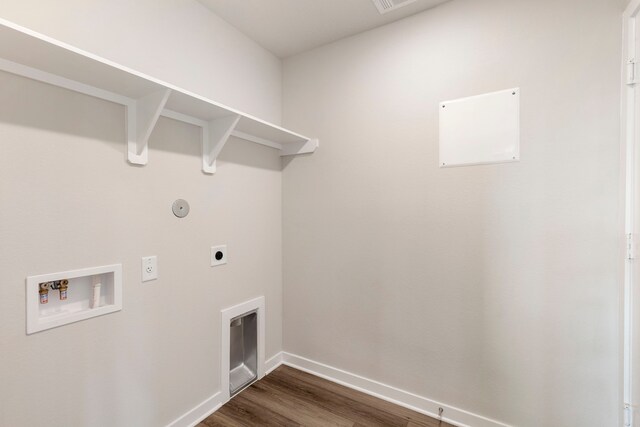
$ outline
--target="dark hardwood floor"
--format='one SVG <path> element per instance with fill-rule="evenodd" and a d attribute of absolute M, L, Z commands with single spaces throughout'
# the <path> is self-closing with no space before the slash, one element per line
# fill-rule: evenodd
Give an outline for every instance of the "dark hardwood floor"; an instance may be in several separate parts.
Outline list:
<path fill-rule="evenodd" d="M 405 427 L 454 427 L 449 424 L 385 401 L 286 366 L 281 366 L 270 374 L 243 391 L 196 427 L 245 426 L 335 426 L 353 427 L 376 426 Z"/>

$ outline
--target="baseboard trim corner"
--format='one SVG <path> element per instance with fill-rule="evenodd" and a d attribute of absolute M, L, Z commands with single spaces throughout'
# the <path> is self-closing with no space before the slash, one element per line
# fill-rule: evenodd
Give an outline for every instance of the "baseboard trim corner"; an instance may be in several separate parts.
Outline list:
<path fill-rule="evenodd" d="M 283 360 L 283 352 L 279 352 L 265 362 L 265 365 L 264 372 L 266 376 L 282 364 Z"/>
<path fill-rule="evenodd" d="M 217 392 L 209 398 L 204 401 L 167 425 L 167 427 L 193 427 L 212 414 L 220 408 L 226 402 L 222 400 L 222 392 Z M 279 352 L 264 363 L 264 372 L 266 376 L 282 364 L 283 353 Z"/>
<path fill-rule="evenodd" d="M 167 427 L 194 427 L 203 420 L 216 411 L 225 403 L 221 401 L 222 395 L 219 391 L 189 411 L 170 423 Z"/>
<path fill-rule="evenodd" d="M 279 352 L 265 362 L 264 367 L 265 376 L 282 365 L 289 366 L 364 393 L 438 419 L 438 409 L 443 407 L 445 416 L 441 419 L 450 424 L 460 427 L 512 427 L 507 424 L 414 394 L 380 382 L 373 380 L 318 362 L 286 352 Z M 222 402 L 222 393 L 218 392 L 169 424 L 167 427 L 193 427 L 220 408 L 226 402 Z"/>
<path fill-rule="evenodd" d="M 450 424 L 460 427 L 512 427 L 501 422 L 423 397 L 343 370 L 290 353 L 283 352 L 281 356 L 283 364 L 306 372 L 353 389 L 429 416 L 438 419 L 438 408 L 444 408 L 442 420 Z"/>

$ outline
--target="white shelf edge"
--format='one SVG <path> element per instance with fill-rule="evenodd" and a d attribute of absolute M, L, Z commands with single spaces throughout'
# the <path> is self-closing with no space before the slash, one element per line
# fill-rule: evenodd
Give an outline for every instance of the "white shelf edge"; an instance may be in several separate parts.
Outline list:
<path fill-rule="evenodd" d="M 19 75 L 27 78 L 91 96 L 121 105 L 131 105 L 133 101 L 131 98 L 98 88 L 37 69 L 1 58 L 0 59 L 0 70 L 13 74 Z"/>
<path fill-rule="evenodd" d="M 303 154 L 313 153 L 319 146 L 319 139 L 311 139 L 299 143 L 289 144 L 282 148 L 280 156 L 289 156 Z"/>
<path fill-rule="evenodd" d="M 235 130 L 230 134 L 237 138 L 245 140 L 266 146 L 280 150 L 284 149 L 282 144 L 275 142 L 259 137 L 248 134 L 240 131 Z"/>
<path fill-rule="evenodd" d="M 160 92 L 166 94 L 166 98 L 153 96 L 153 113 L 144 122 L 142 127 L 138 130 L 138 103 L 146 100 L 137 100 L 41 70 L 0 58 L 0 70 L 116 103 L 127 107 L 127 144 L 128 158 L 131 163 L 145 165 L 148 160 L 147 140 L 159 116 L 160 115 L 203 127 L 203 145 L 207 138 L 204 133 L 208 131 L 208 122 L 179 112 L 163 109 L 171 92 L 176 92 L 229 112 L 229 116 L 236 116 L 250 120 L 297 138 L 302 141 L 290 143 L 282 143 L 231 129 L 229 136 L 233 136 L 249 141 L 281 150 L 283 156 L 313 152 L 318 146 L 317 139 L 312 139 L 256 117 L 176 86 L 96 55 L 4 19 L 0 17 L 0 25 L 55 46 L 160 86 Z M 211 173 L 211 167 L 205 167 L 205 163 L 210 165 L 215 164 L 215 159 L 205 158 L 203 149 L 203 170 L 207 173 Z"/>

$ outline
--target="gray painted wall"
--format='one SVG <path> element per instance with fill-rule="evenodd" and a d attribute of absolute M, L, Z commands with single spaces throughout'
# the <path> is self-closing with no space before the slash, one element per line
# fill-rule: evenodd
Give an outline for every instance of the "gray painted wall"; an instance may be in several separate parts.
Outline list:
<path fill-rule="evenodd" d="M 287 59 L 284 64 L 284 125 L 321 138 L 320 149 L 312 156 L 296 158 L 285 166 L 283 182 L 284 278 L 284 347 L 287 351 L 487 417 L 518 426 L 618 426 L 621 292 L 619 246 L 619 111 L 622 8 L 618 0 L 515 1 L 511 0 L 455 0 L 437 8 L 393 24 Z M 517 86 L 522 90 L 521 119 L 522 138 L 520 163 L 447 169 L 438 169 L 438 102 Z"/>
<path fill-rule="evenodd" d="M 232 138 L 223 151 L 214 177 L 201 173 L 200 129 L 162 117 L 150 138 L 149 164 L 143 168 L 126 164 L 125 114 L 123 107 L 0 72 L 0 294 L 0 426 L 164 426 L 217 392 L 220 384 L 220 310 L 263 294 L 266 298 L 266 357 L 281 351 L 281 163 L 277 151 Z M 186 88 L 271 120 L 280 120 L 280 61 L 213 15 L 196 1 L 67 1 L 63 2 L 2 2 L 0 16 Z M 123 266 L 123 311 L 31 335 L 25 336 L 25 277 L 32 275 L 122 262 Z M 159 280 L 141 284 L 140 256 L 158 255 Z M 228 244 L 229 265 L 210 268 L 210 245 Z M 177 220 L 171 212 L 171 204 L 177 197 L 189 200 L 192 213 L 185 219 Z"/>

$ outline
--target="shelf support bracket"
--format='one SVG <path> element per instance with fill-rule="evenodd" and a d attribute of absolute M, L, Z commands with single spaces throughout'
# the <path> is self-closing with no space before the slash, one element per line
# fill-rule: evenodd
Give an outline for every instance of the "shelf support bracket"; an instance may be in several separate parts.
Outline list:
<path fill-rule="evenodd" d="M 216 171 L 216 159 L 236 126 L 241 116 L 237 114 L 210 121 L 202 129 L 203 153 L 203 172 L 209 174 L 214 174 Z"/>
<path fill-rule="evenodd" d="M 128 145 L 128 161 L 133 164 L 146 165 L 148 161 L 148 140 L 169 97 L 171 90 L 166 88 L 133 101 L 127 105 L 127 123 Z"/>
<path fill-rule="evenodd" d="M 282 145 L 284 146 L 281 150 L 280 156 L 285 156 L 303 154 L 313 153 L 317 149 L 319 145 L 319 139 L 309 139 L 309 140 L 298 143 Z"/>

